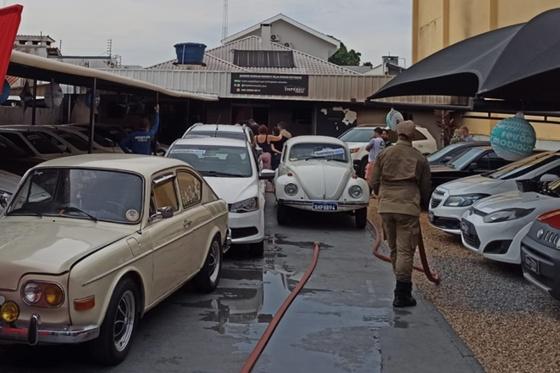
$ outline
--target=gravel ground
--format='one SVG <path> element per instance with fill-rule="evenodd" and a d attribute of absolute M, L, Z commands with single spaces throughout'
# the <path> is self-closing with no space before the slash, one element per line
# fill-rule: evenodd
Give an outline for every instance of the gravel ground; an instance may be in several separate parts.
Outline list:
<path fill-rule="evenodd" d="M 488 372 L 560 372 L 560 350 L 557 345 L 560 334 L 560 303 L 524 280 L 519 266 L 501 264 L 484 259 L 462 247 L 460 239 L 437 230 L 429 225 L 425 214 L 421 219 L 424 238 L 430 261 L 442 279 L 441 286 L 435 286 L 428 282 L 421 273 L 415 274 L 415 283 L 426 299 L 433 303 L 472 350 L 477 358 Z M 375 220 L 373 207 L 370 211 L 370 219 Z"/>

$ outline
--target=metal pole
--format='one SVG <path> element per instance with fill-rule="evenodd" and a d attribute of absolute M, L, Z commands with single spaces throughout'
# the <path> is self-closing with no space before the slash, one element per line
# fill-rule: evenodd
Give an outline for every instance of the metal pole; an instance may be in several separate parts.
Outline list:
<path fill-rule="evenodd" d="M 33 87 L 33 91 L 32 110 L 32 125 L 35 125 L 36 123 L 36 106 L 37 88 L 37 80 L 34 80 Z"/>
<path fill-rule="evenodd" d="M 97 82 L 95 77 L 93 80 L 91 95 L 90 111 L 89 126 L 89 147 L 88 152 L 90 155 L 93 151 L 93 142 L 95 127 L 95 120 L 96 90 L 96 86 Z"/>

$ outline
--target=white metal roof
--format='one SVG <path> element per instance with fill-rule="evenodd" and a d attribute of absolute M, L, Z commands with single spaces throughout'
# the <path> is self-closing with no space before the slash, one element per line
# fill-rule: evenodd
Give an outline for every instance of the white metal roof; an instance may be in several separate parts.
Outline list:
<path fill-rule="evenodd" d="M 188 166 L 183 162 L 169 158 L 153 156 L 136 155 L 128 154 L 107 153 L 105 154 L 88 154 L 73 156 L 59 158 L 42 163 L 36 167 L 87 168 L 129 171 L 141 174 L 147 178 L 151 177 L 155 173 L 168 168 L 180 166 Z"/>
<path fill-rule="evenodd" d="M 331 144 L 335 145 L 339 145 L 345 147 L 347 147 L 346 143 L 337 138 L 327 136 L 307 135 L 305 136 L 297 136 L 290 139 L 285 143 L 289 146 L 292 146 L 296 144 L 309 143 Z"/>
<path fill-rule="evenodd" d="M 154 84 L 125 77 L 108 72 L 79 66 L 61 62 L 17 51 L 12 51 L 8 73 L 10 75 L 33 79 L 48 81 L 54 80 L 60 83 L 83 86 L 90 86 L 93 78 L 98 79 L 98 88 L 110 90 L 112 89 L 124 91 L 156 92 L 169 97 L 196 99 L 207 101 L 217 101 L 218 98 L 214 95 L 205 93 L 196 93 L 181 91 L 175 91 Z"/>
<path fill-rule="evenodd" d="M 192 138 L 188 138 L 180 139 L 176 140 L 170 148 L 170 151 L 172 151 L 173 147 L 177 145 L 184 145 L 207 146 L 220 146 L 241 147 L 246 148 L 248 145 L 247 141 L 239 139 L 235 139 L 220 137 L 194 137 Z"/>
<path fill-rule="evenodd" d="M 228 43 L 251 33 L 257 30 L 261 27 L 261 24 L 271 24 L 280 20 L 281 20 L 312 35 L 335 46 L 337 49 L 340 45 L 340 41 L 333 37 L 320 32 L 293 19 L 281 13 L 262 21 L 250 27 L 229 36 L 222 40 L 222 43 Z"/>

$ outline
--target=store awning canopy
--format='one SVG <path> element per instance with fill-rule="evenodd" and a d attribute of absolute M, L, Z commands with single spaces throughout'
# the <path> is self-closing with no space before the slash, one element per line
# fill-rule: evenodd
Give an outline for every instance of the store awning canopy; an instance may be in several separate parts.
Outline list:
<path fill-rule="evenodd" d="M 218 101 L 217 95 L 170 90 L 163 87 L 146 82 L 117 75 L 112 73 L 65 63 L 13 50 L 8 69 L 8 75 L 29 79 L 45 81 L 54 81 L 57 83 L 78 86 L 91 87 L 95 78 L 97 89 L 123 93 L 145 95 L 151 95 L 157 93 L 163 96 L 208 101 Z"/>
<path fill-rule="evenodd" d="M 528 22 L 499 29 L 476 36 L 450 46 L 424 59 L 399 75 L 374 94 L 368 99 L 397 96 L 418 95 L 445 95 L 489 98 L 519 103 L 528 107 L 544 103 L 550 103 L 558 100 L 558 89 L 560 82 L 560 9 L 553 9 L 537 16 Z"/>

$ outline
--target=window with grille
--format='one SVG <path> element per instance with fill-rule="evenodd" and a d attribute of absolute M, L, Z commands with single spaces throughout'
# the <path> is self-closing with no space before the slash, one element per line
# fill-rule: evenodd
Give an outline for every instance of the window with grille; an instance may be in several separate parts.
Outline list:
<path fill-rule="evenodd" d="M 280 51 L 258 50 L 234 50 L 234 64 L 241 67 L 279 68 L 295 68 L 293 53 L 292 51 Z"/>

